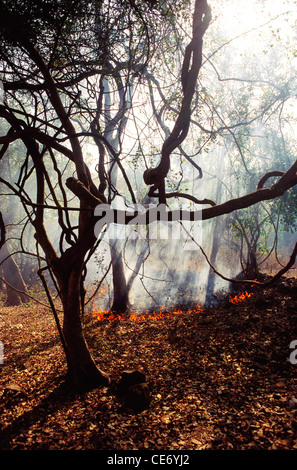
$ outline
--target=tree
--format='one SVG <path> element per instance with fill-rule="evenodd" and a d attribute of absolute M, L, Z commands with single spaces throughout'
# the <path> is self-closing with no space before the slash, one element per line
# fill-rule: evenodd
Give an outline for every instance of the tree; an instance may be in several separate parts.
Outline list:
<path fill-rule="evenodd" d="M 168 34 L 174 25 L 176 2 L 127 0 L 77 1 L 57 0 L 53 2 L 14 2 L 7 0 L 0 3 L 0 28 L 2 35 L 0 42 L 1 72 L 5 94 L 4 102 L 0 107 L 0 117 L 8 126 L 8 131 L 0 137 L 0 159 L 5 158 L 8 149 L 20 140 L 26 150 L 20 165 L 19 176 L 16 184 L 0 176 L 0 181 L 21 201 L 25 212 L 34 229 L 40 267 L 39 275 L 48 270 L 53 278 L 63 306 L 63 334 L 70 378 L 80 387 L 90 387 L 108 383 L 108 375 L 97 367 L 91 355 L 83 333 L 81 314 L 85 294 L 83 284 L 86 266 L 98 243 L 94 230 L 101 224 L 103 231 L 106 224 L 106 204 L 111 203 L 114 195 L 123 193 L 122 186 L 126 188 L 133 202 L 137 202 L 128 173 L 121 144 L 116 149 L 104 133 L 105 120 L 103 103 L 105 91 L 103 84 L 106 77 L 115 84 L 110 93 L 112 109 L 114 93 L 121 90 L 126 97 L 132 76 L 137 83 L 143 79 L 144 72 L 158 46 L 161 32 Z M 146 169 L 142 177 L 149 188 L 148 195 L 157 198 L 159 204 L 165 204 L 168 196 L 166 185 L 171 155 L 186 139 L 190 125 L 193 99 L 202 61 L 203 38 L 211 22 L 211 11 L 206 0 L 197 0 L 193 2 L 192 29 L 184 53 L 180 76 L 181 86 L 180 106 L 171 130 L 163 142 L 160 161 L 155 167 Z M 296 161 L 273 186 L 265 188 L 261 187 L 245 195 L 199 210 L 181 212 L 179 218 L 193 220 L 199 215 L 205 220 L 281 196 L 297 183 Z M 146 224 L 151 223 L 153 210 L 149 209 L 140 214 L 137 210 L 121 210 L 114 208 L 112 212 L 113 220 L 125 225 L 135 222 Z M 85 147 L 91 139 L 96 143 L 98 154 L 97 165 L 93 168 Z M 58 244 L 53 232 L 47 225 L 47 211 L 54 211 L 59 234 Z M 129 109 L 124 104 L 114 122 L 113 134 L 119 130 Z M 116 164 L 122 180 L 112 181 L 112 169 Z M 167 211 L 166 216 L 169 221 L 173 221 L 173 211 Z M 96 206 L 103 209 L 99 216 L 94 210 Z M 180 7 L 190 4 L 186 1 L 180 1 Z M 202 202 L 192 195 L 193 203 Z M 180 193 L 178 197 L 190 197 Z"/>
<path fill-rule="evenodd" d="M 7 244 L 6 235 L 6 230 L 2 215 L 0 212 L 0 230 L 1 234 L 0 249 L 0 263 L 4 276 L 4 280 L 6 287 L 6 291 L 7 295 L 6 302 L 7 306 L 14 306 L 26 301 L 27 299 L 25 294 L 27 289 L 17 264 L 13 258 L 10 252 Z"/>
<path fill-rule="evenodd" d="M 2 147 L 1 158 L 12 143 L 20 138 L 26 147 L 27 154 L 20 171 L 21 176 L 17 188 L 9 182 L 1 179 L 13 193 L 19 196 L 35 231 L 35 237 L 44 254 L 48 267 L 56 280 L 64 311 L 63 332 L 70 360 L 69 371 L 76 383 L 86 386 L 107 382 L 107 375 L 99 370 L 92 359 L 83 335 L 80 315 L 83 291 L 80 283 L 87 253 L 92 250 L 96 242 L 94 231 L 95 222 L 94 205 L 108 201 L 102 192 L 109 175 L 103 174 L 104 154 L 102 144 L 106 144 L 123 172 L 118 153 L 109 145 L 100 132 L 100 110 L 103 94 L 99 84 L 99 96 L 93 113 L 97 117 L 96 130 L 94 122 L 90 134 L 101 141 L 98 174 L 100 181 L 99 189 L 94 183 L 89 169 L 85 161 L 79 136 L 72 119 L 81 114 L 84 123 L 84 103 L 76 86 L 87 79 L 86 88 L 95 86 L 90 77 L 110 75 L 117 79 L 119 70 L 139 75 L 147 60 L 151 43 L 149 30 L 154 14 L 147 13 L 132 1 L 99 3 L 85 2 L 67 4 L 62 2 L 55 5 L 56 12 L 46 2 L 39 11 L 25 4 L 15 11 L 15 5 L 1 2 L 1 28 L 4 38 L 1 45 L 1 54 L 3 62 L 4 88 L 8 99 L 1 107 L 1 116 L 10 126 L 8 133 L 1 138 Z M 66 185 L 80 200 L 78 226 L 71 221 L 68 199 L 62 180 L 63 171 L 58 166 L 56 151 L 65 156 L 68 164 L 72 163 L 77 177 L 68 177 Z M 62 231 L 59 246 L 59 254 L 51 241 L 45 226 L 45 210 L 54 207 L 57 211 L 58 222 Z M 36 177 L 36 203 L 24 189 L 32 178 L 32 167 Z M 121 58 L 123 38 L 116 35 L 117 28 L 126 35 L 125 41 L 130 42 L 129 57 Z M 52 185 L 46 165 L 51 165 L 56 173 L 58 182 Z M 136 35 L 142 46 L 132 48 L 132 40 Z M 83 28 L 88 32 L 77 40 L 77 36 Z M 83 17 L 78 6 L 84 6 L 87 11 Z M 89 47 L 86 55 L 84 48 L 93 41 L 94 47 Z M 89 113 L 86 117 L 87 123 L 93 116 Z M 201 21 L 203 14 L 202 8 L 199 13 Z M 63 144 L 64 139 L 69 142 L 69 146 Z M 113 14 L 109 16 L 109 7 Z M 51 199 L 53 204 L 47 202 Z"/>

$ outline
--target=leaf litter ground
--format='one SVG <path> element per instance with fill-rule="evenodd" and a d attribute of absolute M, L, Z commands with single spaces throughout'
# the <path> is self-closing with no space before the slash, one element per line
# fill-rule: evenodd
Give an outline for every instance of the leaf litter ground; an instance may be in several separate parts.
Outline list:
<path fill-rule="evenodd" d="M 291 340 L 297 340 L 297 285 L 295 279 L 288 279 L 235 305 L 226 300 L 218 306 L 206 309 L 199 313 L 188 312 L 159 319 L 99 321 L 90 315 L 85 316 L 84 327 L 89 346 L 100 368 L 110 373 L 112 379 L 118 379 L 124 370 L 142 370 L 146 375 L 151 391 L 151 403 L 149 408 L 139 413 L 124 408 L 112 392 L 110 387 L 99 388 L 82 394 L 70 389 L 64 379 L 66 371 L 64 357 L 53 318 L 49 310 L 31 302 L 20 307 L 0 307 L 1 340 L 4 345 L 4 362 L 0 367 L 0 449 L 19 450 L 90 450 L 194 450 L 297 449 L 297 366 L 289 361 Z"/>

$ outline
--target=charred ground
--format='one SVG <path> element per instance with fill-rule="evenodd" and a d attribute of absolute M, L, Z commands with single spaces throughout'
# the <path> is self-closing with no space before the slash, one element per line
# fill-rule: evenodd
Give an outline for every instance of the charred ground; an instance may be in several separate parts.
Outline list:
<path fill-rule="evenodd" d="M 235 450 L 254 449 L 297 449 L 297 366 L 289 362 L 291 340 L 297 339 L 297 286 L 296 279 L 283 279 L 275 286 L 256 292 L 245 301 L 233 304 L 226 297 L 218 306 L 207 309 L 200 313 L 185 313 L 159 319 L 99 321 L 88 314 L 85 318 L 85 332 L 93 354 L 103 370 L 109 371 L 113 380 L 117 380 L 125 369 L 144 371 L 151 394 L 150 408 L 138 413 L 125 408 L 109 387 L 81 393 L 71 390 L 64 381 L 65 369 L 63 353 L 50 310 L 32 302 L 17 308 L 1 307 L 1 340 L 4 344 L 4 364 L 0 366 L 0 413 L 1 419 L 0 448 L 12 450 L 70 449 L 125 450 L 139 449 L 170 450 L 213 449 Z"/>

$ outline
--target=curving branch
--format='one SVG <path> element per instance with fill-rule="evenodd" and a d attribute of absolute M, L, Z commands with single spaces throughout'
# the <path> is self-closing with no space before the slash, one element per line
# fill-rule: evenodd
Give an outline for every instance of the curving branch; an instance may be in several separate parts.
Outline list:
<path fill-rule="evenodd" d="M 213 206 L 195 211 L 191 211 L 181 210 L 179 220 L 188 220 L 192 221 L 197 220 L 208 220 L 223 215 L 228 214 L 234 211 L 246 208 L 266 200 L 271 200 L 281 196 L 289 189 L 297 184 L 297 160 L 290 168 L 274 185 L 268 188 L 262 188 L 237 198 L 227 200 L 227 201 Z M 142 213 L 136 212 L 128 212 L 112 209 L 114 220 L 120 221 L 116 223 L 128 224 L 132 223 L 135 218 L 135 223 L 146 224 L 151 223 L 153 220 L 152 215 L 155 209 L 149 209 Z M 166 214 L 166 220 L 169 222 L 173 221 L 173 212 L 169 211 Z"/>
<path fill-rule="evenodd" d="M 275 170 L 277 171 L 272 171 L 265 174 L 260 180 L 258 184 L 257 189 L 261 189 L 269 178 L 279 176 L 283 176 L 285 173 L 281 171 L 279 171 Z"/>
<path fill-rule="evenodd" d="M 88 206 L 92 208 L 94 208 L 99 204 L 106 203 L 106 200 L 104 195 L 99 193 L 99 190 L 96 195 L 92 194 L 92 192 L 86 188 L 82 182 L 73 177 L 71 177 L 66 180 L 66 186 L 78 197 L 80 201 L 82 201 Z"/>
<path fill-rule="evenodd" d="M 160 164 L 156 167 L 145 170 L 143 177 L 145 183 L 149 186 L 153 186 L 153 191 L 159 189 L 159 203 L 166 203 L 164 180 L 170 168 L 170 155 L 184 140 L 187 136 L 191 117 L 191 105 L 199 72 L 202 64 L 202 51 L 203 37 L 211 21 L 211 10 L 206 0 L 196 0 L 193 18 L 192 40 L 186 47 L 182 69 L 181 78 L 183 97 L 180 111 L 172 131 L 163 144 Z"/>
<path fill-rule="evenodd" d="M 205 198 L 201 200 L 196 198 L 196 197 L 189 194 L 182 193 L 178 192 L 174 192 L 170 193 L 166 193 L 166 198 L 177 197 L 179 197 L 187 199 L 197 204 L 208 204 L 212 206 L 216 206 L 216 203 L 213 201 L 209 199 Z"/>

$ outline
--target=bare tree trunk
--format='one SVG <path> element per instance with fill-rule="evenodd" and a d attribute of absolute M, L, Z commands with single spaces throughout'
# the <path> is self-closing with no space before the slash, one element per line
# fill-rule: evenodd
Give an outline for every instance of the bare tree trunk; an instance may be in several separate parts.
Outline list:
<path fill-rule="evenodd" d="M 81 274 L 81 265 L 75 265 L 71 270 L 68 281 L 65 286 L 64 292 L 61 294 L 64 312 L 63 333 L 67 348 L 70 361 L 69 375 L 72 381 L 81 389 L 88 389 L 102 385 L 106 385 L 110 382 L 108 375 L 99 369 L 96 365 L 92 357 L 84 336 L 81 320 L 80 278 Z"/>
<path fill-rule="evenodd" d="M 122 250 L 118 251 L 117 246 L 118 248 L 120 241 L 114 240 L 110 248 L 111 252 L 112 269 L 113 281 L 113 303 L 111 309 L 112 311 L 122 313 L 126 311 L 130 305 L 129 301 L 129 297 L 125 274 L 124 270 Z"/>
<path fill-rule="evenodd" d="M 7 295 L 6 304 L 8 306 L 15 306 L 19 305 L 23 302 L 27 301 L 27 296 L 19 291 L 25 292 L 27 289 L 22 277 L 21 273 L 17 265 L 9 251 L 6 241 L 2 247 L 0 251 L 0 263 L 2 263 L 3 261 L 2 268 L 4 275 L 4 279 L 7 283 L 6 288 Z"/>
<path fill-rule="evenodd" d="M 105 92 L 104 98 L 105 102 L 104 116 L 106 121 L 104 135 L 116 153 L 121 147 L 121 138 L 126 126 L 128 120 L 124 112 L 131 108 L 131 99 L 134 87 L 134 78 L 132 77 L 127 85 L 121 82 L 121 78 L 119 75 L 118 89 L 119 109 L 117 114 L 112 117 L 111 111 L 112 105 L 109 91 L 110 87 L 108 77 L 105 78 L 103 84 Z M 126 311 L 130 305 L 129 296 L 124 267 L 123 255 L 121 245 L 121 240 L 113 239 L 110 243 L 110 250 L 112 266 L 113 280 L 113 303 L 110 309 L 115 312 L 122 313 Z M 110 153 L 111 161 L 109 172 L 110 181 L 113 187 L 117 187 L 117 181 L 119 166 L 119 162 L 116 157 L 115 154 Z"/>
<path fill-rule="evenodd" d="M 210 257 L 210 261 L 211 265 L 215 265 L 216 260 L 218 252 L 220 247 L 221 241 L 222 220 L 219 216 L 215 220 L 213 234 L 212 245 L 212 249 Z M 226 148 L 220 150 L 218 157 L 218 162 L 217 173 L 218 183 L 216 193 L 216 204 L 220 203 L 222 198 L 222 179 L 224 168 L 224 159 L 227 152 Z M 210 267 L 208 277 L 206 293 L 206 301 L 211 304 L 212 303 L 215 286 L 215 281 L 216 275 Z"/>
<path fill-rule="evenodd" d="M 256 253 L 256 245 L 253 245 L 250 249 L 248 254 L 247 256 L 247 260 L 246 265 L 244 271 L 246 279 L 248 279 L 253 280 L 258 278 L 259 274 L 259 270 L 257 258 Z"/>
<path fill-rule="evenodd" d="M 221 238 L 221 234 L 220 230 L 222 227 L 222 223 L 220 219 L 221 218 L 217 218 L 215 222 L 212 243 L 212 248 L 210 257 L 210 261 L 211 265 L 215 265 L 216 260 L 217 256 L 220 246 Z M 213 296 L 215 288 L 215 281 L 216 275 L 210 267 L 208 278 L 206 292 L 206 297 L 207 307 L 213 304 L 214 298 Z"/>

